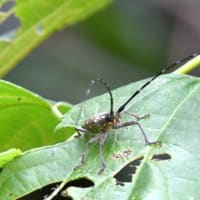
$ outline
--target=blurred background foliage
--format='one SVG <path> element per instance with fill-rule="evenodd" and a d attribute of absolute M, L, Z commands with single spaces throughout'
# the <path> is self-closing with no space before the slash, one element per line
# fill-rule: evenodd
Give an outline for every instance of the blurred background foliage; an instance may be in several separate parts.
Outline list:
<path fill-rule="evenodd" d="M 116 0 L 110 6 L 90 17 L 83 22 L 66 29 L 59 30 L 37 48 L 4 77 L 5 80 L 11 81 L 52 100 L 63 100 L 73 104 L 77 103 L 85 99 L 85 92 L 91 80 L 100 77 L 106 80 L 113 89 L 131 82 L 150 76 L 167 65 L 185 56 L 198 51 L 199 47 L 200 33 L 200 13 L 199 15 L 200 2 L 193 0 L 190 1 L 182 0 L 175 1 L 171 0 L 166 1 L 158 0 L 145 1 L 141 0 Z M 92 92 L 94 96 L 105 91 L 100 86 L 96 86 Z M 197 70 L 194 74 L 199 75 Z"/>

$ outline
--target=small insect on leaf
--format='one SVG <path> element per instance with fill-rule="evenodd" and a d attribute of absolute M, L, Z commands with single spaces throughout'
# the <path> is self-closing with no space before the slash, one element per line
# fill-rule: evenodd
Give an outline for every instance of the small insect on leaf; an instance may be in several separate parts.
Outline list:
<path fill-rule="evenodd" d="M 162 74 L 175 67 L 176 67 L 197 56 L 198 55 L 194 54 L 186 57 L 180 61 L 178 61 L 167 67 L 162 70 L 140 86 L 122 105 L 121 104 L 115 112 L 114 109 L 114 102 L 113 95 L 107 83 L 103 80 L 99 78 L 92 80 L 91 84 L 88 90 L 87 89 L 87 94 L 89 94 L 93 86 L 96 82 L 100 82 L 105 88 L 109 94 L 110 106 L 109 112 L 101 112 L 88 118 L 83 122 L 81 126 L 75 128 L 77 132 L 77 137 L 81 137 L 81 133 L 85 133 L 90 135 L 89 141 L 86 144 L 85 149 L 82 154 L 81 162 L 73 169 L 78 169 L 84 165 L 88 151 L 89 146 L 94 143 L 98 141 L 100 154 L 101 167 L 98 173 L 100 174 L 104 171 L 106 167 L 106 163 L 103 152 L 103 146 L 105 142 L 110 131 L 114 129 L 119 129 L 135 125 L 138 127 L 144 138 L 145 144 L 152 145 L 157 144 L 161 145 L 161 141 L 151 141 L 149 140 L 145 131 L 140 121 L 141 121 L 145 118 L 149 117 L 149 113 L 142 115 L 126 111 L 125 110 L 126 106 L 143 90 Z M 122 117 L 125 113 L 131 115 L 131 120 L 123 122 Z M 58 128 L 66 126 L 66 119 L 65 117 L 62 123 L 58 125 Z M 79 118 L 82 117 L 82 112 L 80 112 L 76 121 L 79 122 Z"/>

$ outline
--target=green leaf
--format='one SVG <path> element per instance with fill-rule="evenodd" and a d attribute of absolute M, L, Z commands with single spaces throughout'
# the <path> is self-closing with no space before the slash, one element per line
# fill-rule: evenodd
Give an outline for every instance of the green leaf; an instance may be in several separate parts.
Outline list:
<path fill-rule="evenodd" d="M 200 175 L 199 167 L 200 165 L 199 152 L 200 130 L 199 126 L 200 112 L 199 100 L 200 88 L 200 79 L 189 76 L 172 74 L 174 75 L 162 76 L 142 91 L 127 107 L 128 112 L 135 112 L 141 115 L 149 113 L 150 117 L 140 121 L 150 141 L 160 141 L 162 145 L 145 145 L 142 135 L 137 126 L 132 126 L 111 131 L 103 147 L 107 167 L 102 175 L 97 174 L 100 167 L 98 144 L 92 145 L 89 149 L 85 164 L 81 169 L 73 170 L 79 163 L 83 151 L 88 138 L 89 134 L 83 135 L 81 139 L 73 138 L 63 143 L 32 150 L 6 164 L 3 169 L 0 175 L 0 199 L 10 200 L 18 198 L 42 187 L 46 185 L 64 180 L 67 182 L 84 177 L 90 180 L 94 183 L 94 187 L 84 188 L 80 188 L 72 187 L 68 188 L 68 194 L 76 200 L 85 199 L 89 200 L 98 199 L 130 199 L 141 200 L 157 199 L 161 200 L 194 199 L 199 199 L 200 193 L 199 189 L 200 185 L 199 179 Z M 83 103 L 84 111 L 80 121 L 100 112 L 109 110 L 109 102 L 108 93 L 101 96 L 91 99 Z M 116 184 L 115 175 L 128 164 L 139 158 L 143 159 L 132 176 L 132 180 L 128 182 L 124 182 L 124 186 Z M 123 103 L 144 81 L 141 81 L 118 89 L 114 91 L 115 109 Z M 75 106 L 70 111 L 61 124 L 59 128 L 67 126 L 76 121 L 80 106 Z M 169 155 L 169 158 L 164 160 L 157 158 L 160 154 L 165 155 Z M 124 114 L 123 121 L 133 120 L 131 116 Z M 124 157 L 115 155 L 121 155 L 129 149 L 129 154 Z M 71 118 L 68 124 L 66 120 Z"/>
<path fill-rule="evenodd" d="M 0 80 L 0 85 L 0 147 L 0 151 L 6 150 L 14 147 L 24 150 L 40 146 L 49 144 L 53 144 L 59 141 L 66 139 L 71 135 L 73 131 L 71 129 L 67 129 L 59 132 L 59 134 L 54 134 L 54 129 L 56 125 L 60 122 L 61 118 L 56 115 L 55 109 L 55 105 L 35 94 L 28 91 L 23 88 L 8 82 Z M 70 109 L 69 105 L 65 106 L 68 110 Z"/>
<path fill-rule="evenodd" d="M 94 0 L 53 0 L 46 1 L 34 0 L 17 0 L 15 5 L 9 10 L 7 14 L 1 16 L 1 23 L 5 23 L 9 16 L 14 15 L 16 16 L 20 23 L 20 27 L 16 28 L 17 27 L 12 28 L 5 34 L 1 35 L 0 40 L 3 39 L 0 43 L 0 76 L 2 76 L 8 72 L 14 65 L 26 55 L 35 47 L 48 37 L 52 33 L 59 29 L 76 23 L 84 19 L 105 6 L 112 1 L 110 0 L 100 0 L 102 1 Z"/>
<path fill-rule="evenodd" d="M 22 155 L 22 154 L 21 150 L 13 148 L 11 149 L 10 149 L 4 152 L 0 153 L 0 167 L 2 167 L 2 166 L 16 157 L 20 155 Z"/>

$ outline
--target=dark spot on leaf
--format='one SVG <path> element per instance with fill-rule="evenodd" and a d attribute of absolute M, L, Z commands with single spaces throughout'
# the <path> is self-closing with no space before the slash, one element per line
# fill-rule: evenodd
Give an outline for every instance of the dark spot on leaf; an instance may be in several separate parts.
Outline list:
<path fill-rule="evenodd" d="M 21 26 L 21 25 L 20 21 L 18 17 L 14 15 L 14 9 L 13 9 L 15 5 L 15 1 L 9 1 L 5 3 L 0 8 L 0 19 L 1 23 L 0 34 L 0 41 L 9 42 L 13 40 L 15 38 L 17 31 Z"/>
<path fill-rule="evenodd" d="M 66 188 L 71 186 L 85 188 L 94 186 L 94 182 L 89 179 L 85 177 L 81 178 L 78 179 L 74 180 L 73 180 L 67 183 L 65 187 L 66 187 Z"/>
<path fill-rule="evenodd" d="M 10 191 L 8 194 L 8 197 L 12 197 L 13 195 Z"/>
<path fill-rule="evenodd" d="M 1 25 L 0 34 L 0 40 L 4 41 L 8 41 L 8 42 L 15 38 L 17 30 L 19 29 L 21 25 L 20 26 L 20 22 L 18 18 L 13 14 L 11 15 L 7 18 L 6 18 Z"/>
<path fill-rule="evenodd" d="M 152 159 L 151 160 L 159 161 L 166 160 L 170 160 L 172 158 L 170 154 L 166 153 L 162 153 L 164 154 L 157 154 L 153 155 Z"/>
<path fill-rule="evenodd" d="M 56 187 L 57 188 L 60 183 L 61 182 L 57 183 L 51 184 L 37 190 L 18 199 L 19 200 L 33 200 L 40 199 L 42 200 L 49 196 L 53 191 Z M 56 200 L 70 200 L 72 199 L 68 199 L 64 197 L 59 194 L 59 195 L 54 198 Z"/>
<path fill-rule="evenodd" d="M 83 177 L 84 178 L 78 178 L 80 179 L 73 180 L 67 183 L 60 193 L 53 199 L 58 200 L 71 200 L 74 198 L 67 196 L 67 188 L 72 187 L 70 186 L 85 188 L 94 186 L 94 185 L 93 181 L 92 181 L 87 178 Z M 41 199 L 45 199 L 45 197 L 47 197 L 59 186 L 60 182 L 58 183 L 56 183 L 48 185 L 29 194 L 25 196 L 18 199 L 19 200 L 32 200 Z"/>
<path fill-rule="evenodd" d="M 19 101 L 21 101 L 21 97 L 17 97 L 17 101 L 21 102 Z"/>
<path fill-rule="evenodd" d="M 116 184 L 119 185 L 123 186 L 125 182 L 131 182 L 132 180 L 132 175 L 135 174 L 137 168 L 140 164 L 143 158 L 144 157 L 142 157 L 137 159 L 133 161 L 132 161 L 129 163 L 124 167 L 116 174 L 115 173 L 114 177 L 116 180 Z"/>
<path fill-rule="evenodd" d="M 3 7 L 0 7 L 0 12 L 7 12 L 11 10 L 15 5 L 15 1 L 9 1 L 5 3 L 1 6 Z"/>
<path fill-rule="evenodd" d="M 75 187 L 85 188 L 92 187 L 94 186 L 94 182 L 89 179 L 85 177 L 81 178 L 78 179 L 74 180 L 73 180 L 67 183 L 65 187 L 61 193 L 61 195 L 65 197 L 73 199 L 70 197 L 69 195 L 68 197 L 67 188 L 68 188 L 72 186 Z"/>

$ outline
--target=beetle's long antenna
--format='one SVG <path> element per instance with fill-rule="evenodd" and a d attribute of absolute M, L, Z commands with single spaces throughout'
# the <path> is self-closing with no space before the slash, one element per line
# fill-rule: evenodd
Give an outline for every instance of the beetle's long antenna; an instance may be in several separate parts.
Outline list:
<path fill-rule="evenodd" d="M 117 113 L 121 113 L 125 108 L 128 103 L 136 96 L 147 86 L 154 80 L 158 77 L 166 72 L 172 68 L 180 65 L 197 56 L 197 54 L 193 54 L 191 55 L 186 57 L 179 61 L 177 61 L 171 65 L 163 69 L 158 73 L 155 75 L 149 80 L 144 84 L 134 93 L 133 94 L 122 106 L 121 105 L 117 111 Z"/>
<path fill-rule="evenodd" d="M 94 82 L 98 81 L 103 84 L 106 89 L 108 92 L 110 96 L 110 115 L 112 116 L 114 114 L 113 109 L 113 98 L 112 93 L 109 86 L 108 85 L 103 79 L 99 78 L 96 79 L 91 81 L 91 83 L 87 91 L 87 95 L 91 92 L 92 86 L 96 83 Z"/>

